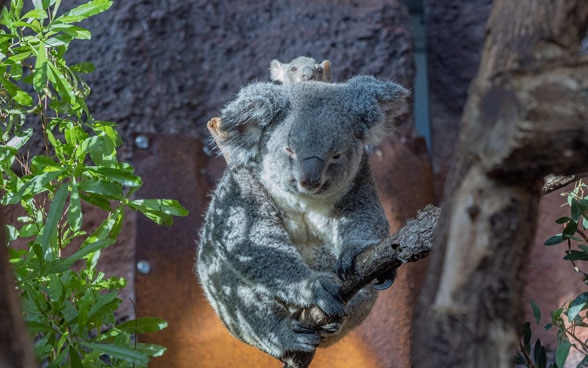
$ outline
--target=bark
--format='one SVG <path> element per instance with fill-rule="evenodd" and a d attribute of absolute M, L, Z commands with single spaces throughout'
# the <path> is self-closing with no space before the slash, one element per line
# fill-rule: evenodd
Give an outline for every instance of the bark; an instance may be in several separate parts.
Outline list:
<path fill-rule="evenodd" d="M 512 367 L 520 321 L 525 269 L 536 225 L 538 204 L 544 179 L 548 174 L 567 175 L 586 172 L 588 149 L 588 58 L 579 54 L 581 38 L 585 33 L 588 16 L 588 3 L 582 0 L 495 0 L 487 28 L 487 36 L 479 72 L 472 85 L 461 122 L 461 132 L 453 167 L 446 184 L 446 199 L 435 235 L 428 276 L 418 304 L 413 335 L 413 363 L 415 367 Z"/>
<path fill-rule="evenodd" d="M 19 296 L 16 291 L 15 286 L 16 286 L 12 267 L 9 263 L 8 248 L 5 244 L 4 224 L 0 219 L 0 324 L 3 328 L 0 328 L 0 367 L 5 368 L 31 368 L 36 366 L 31 339 L 28 335 L 22 316 L 22 311 L 19 301 Z"/>

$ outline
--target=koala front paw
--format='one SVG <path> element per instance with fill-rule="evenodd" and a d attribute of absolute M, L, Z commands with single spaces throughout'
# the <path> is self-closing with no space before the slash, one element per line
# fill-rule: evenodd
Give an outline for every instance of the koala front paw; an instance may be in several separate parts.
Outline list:
<path fill-rule="evenodd" d="M 338 317 L 343 317 L 345 313 L 344 310 L 344 303 L 340 295 L 340 285 L 331 276 L 323 275 L 316 279 L 313 285 L 314 304 L 320 308 L 323 312 L 329 316 Z"/>
<path fill-rule="evenodd" d="M 294 338 L 291 340 L 287 350 L 290 351 L 299 351 L 310 352 L 315 350 L 318 346 L 320 342 L 320 337 L 317 331 L 304 325 L 297 321 L 293 320 L 292 330 L 294 333 Z"/>
<path fill-rule="evenodd" d="M 337 275 L 340 279 L 344 281 L 349 279 L 353 277 L 354 273 L 354 262 L 356 257 L 358 253 L 356 249 L 348 249 L 350 250 L 343 251 L 337 260 L 335 267 L 335 271 Z"/>

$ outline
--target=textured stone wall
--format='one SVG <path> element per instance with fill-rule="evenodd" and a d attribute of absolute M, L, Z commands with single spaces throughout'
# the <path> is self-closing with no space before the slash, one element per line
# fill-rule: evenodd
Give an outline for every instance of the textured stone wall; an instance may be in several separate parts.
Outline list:
<path fill-rule="evenodd" d="M 73 60 L 92 60 L 97 68 L 87 79 L 93 91 L 88 104 L 97 118 L 119 122 L 128 144 L 131 132 L 160 132 L 196 135 L 204 133 L 206 122 L 234 97 L 242 85 L 255 80 L 269 80 L 269 63 L 274 57 L 284 62 L 301 55 L 331 60 L 334 80 L 341 81 L 360 73 L 368 73 L 384 79 L 392 79 L 411 87 L 414 70 L 407 9 L 396 0 L 334 1 L 259 0 L 255 1 L 188 1 L 178 0 L 156 1 L 127 0 L 115 2 L 110 10 L 87 21 L 84 25 L 92 31 L 94 40 L 79 42 L 72 47 Z"/>

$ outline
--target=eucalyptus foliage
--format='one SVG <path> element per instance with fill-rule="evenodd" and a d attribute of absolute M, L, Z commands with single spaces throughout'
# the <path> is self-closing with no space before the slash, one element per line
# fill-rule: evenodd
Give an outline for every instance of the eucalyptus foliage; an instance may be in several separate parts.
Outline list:
<path fill-rule="evenodd" d="M 555 329 L 557 334 L 557 348 L 555 354 L 555 362 L 548 364 L 546 350 L 538 338 L 531 349 L 531 333 L 530 322 L 526 322 L 523 327 L 521 341 L 518 354 L 515 362 L 531 368 L 563 368 L 571 349 L 576 349 L 584 358 L 577 364 L 577 368 L 588 367 L 588 342 L 581 337 L 588 326 L 588 292 L 583 292 L 570 301 L 550 313 L 551 322 L 545 325 L 546 330 Z M 566 245 L 564 260 L 569 261 L 572 266 L 573 271 L 581 275 L 581 279 L 588 285 L 588 274 L 585 270 L 586 266 L 582 263 L 588 260 L 588 185 L 579 180 L 572 191 L 564 194 L 569 211 L 569 215 L 556 219 L 556 223 L 562 225 L 562 231 L 546 240 L 544 246 Z M 541 317 L 541 311 L 537 303 L 531 302 L 536 323 L 540 325 Z"/>
<path fill-rule="evenodd" d="M 35 353 L 49 367 L 147 366 L 150 357 L 162 355 L 166 348 L 156 345 L 135 342 L 132 336 L 137 333 L 154 332 L 166 327 L 166 322 L 156 318 L 142 318 L 117 324 L 114 313 L 120 305 L 119 290 L 127 284 L 124 278 L 107 277 L 95 269 L 102 250 L 115 243 L 122 226 L 125 208 L 137 210 L 158 224 L 170 225 L 174 216 L 185 216 L 188 212 L 175 200 L 133 198 L 142 183 L 130 164 L 117 160 L 117 149 L 122 142 L 114 123 L 94 119 L 85 103 L 91 89 L 80 76 L 93 70 L 94 66 L 88 62 L 69 65 L 65 58 L 72 40 L 90 40 L 91 33 L 77 24 L 83 20 L 107 10 L 113 2 L 107 0 L 93 0 L 65 12 L 60 12 L 61 0 L 34 0 L 25 7 L 22 0 L 12 0 L 7 8 L 2 9 L 0 24 L 0 191 L 2 205 L 20 205 L 24 211 L 16 226 L 9 226 L 9 247 L 17 238 L 28 245 L 24 247 L 10 247 L 11 262 L 15 270 L 26 322 L 35 340 Z M 83 203 L 103 209 L 108 215 L 96 229 L 89 231 L 82 227 Z M 25 145 L 34 137 L 41 137 L 43 154 L 28 158 Z"/>

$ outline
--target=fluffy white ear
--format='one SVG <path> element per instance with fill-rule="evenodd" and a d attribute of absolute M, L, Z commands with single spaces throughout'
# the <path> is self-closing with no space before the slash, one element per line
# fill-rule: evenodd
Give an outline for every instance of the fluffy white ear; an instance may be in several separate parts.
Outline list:
<path fill-rule="evenodd" d="M 251 84 L 241 89 L 236 99 L 227 105 L 221 112 L 221 128 L 225 137 L 223 148 L 230 157 L 231 164 L 242 165 L 257 160 L 259 153 L 259 144 L 265 129 L 285 114 L 289 106 L 289 102 L 282 92 L 282 87 L 271 83 L 260 82 Z"/>
<path fill-rule="evenodd" d="M 370 76 L 358 76 L 349 80 L 347 84 L 350 92 L 354 97 L 354 101 L 352 105 L 352 110 L 355 115 L 359 117 L 359 125 L 356 130 L 358 136 L 365 141 L 366 144 L 378 144 L 388 135 L 395 130 L 395 119 L 408 112 L 408 100 L 410 93 L 407 89 L 396 83 L 389 81 L 382 81 Z"/>
<path fill-rule="evenodd" d="M 288 64 L 286 64 L 282 63 L 275 59 L 271 61 L 270 66 L 270 72 L 271 80 L 275 82 L 283 83 L 286 81 L 287 77 L 286 71 L 288 66 Z"/>

